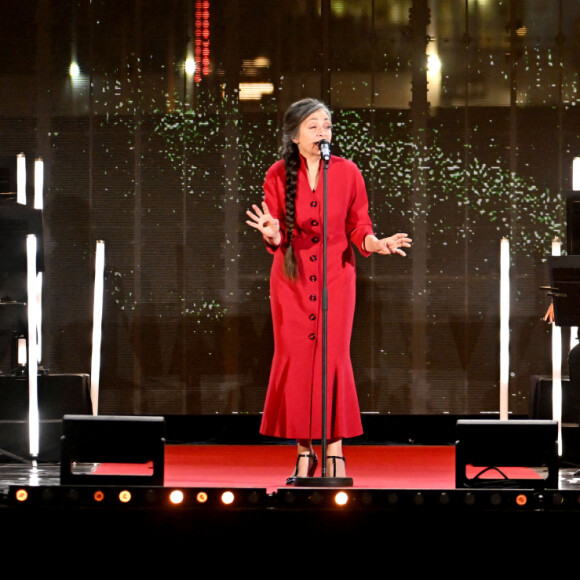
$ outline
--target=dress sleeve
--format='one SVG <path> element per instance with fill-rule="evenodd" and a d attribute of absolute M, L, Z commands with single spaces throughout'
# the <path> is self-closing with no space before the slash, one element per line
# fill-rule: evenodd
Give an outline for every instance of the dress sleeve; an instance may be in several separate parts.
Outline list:
<path fill-rule="evenodd" d="M 349 239 L 358 249 L 363 256 L 368 257 L 372 253 L 367 251 L 363 248 L 363 243 L 367 235 L 374 235 L 372 224 L 368 211 L 368 198 L 364 181 L 362 175 L 356 166 L 354 167 L 355 175 L 353 181 L 353 196 L 347 217 L 346 229 Z"/>
<path fill-rule="evenodd" d="M 280 221 L 280 232 L 282 237 L 280 245 L 276 246 L 271 246 L 265 242 L 267 250 L 272 254 L 278 250 L 284 243 L 286 238 L 286 234 L 284 226 L 285 222 L 285 176 L 284 165 L 279 162 L 269 168 L 267 172 L 263 188 L 264 190 L 264 200 L 272 216 Z"/>

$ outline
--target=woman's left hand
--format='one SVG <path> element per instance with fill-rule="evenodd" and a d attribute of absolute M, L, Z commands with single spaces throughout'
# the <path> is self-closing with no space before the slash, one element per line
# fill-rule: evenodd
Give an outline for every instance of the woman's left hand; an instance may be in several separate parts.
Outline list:
<path fill-rule="evenodd" d="M 378 240 L 375 236 L 367 236 L 364 242 L 364 246 L 367 251 L 382 254 L 399 254 L 406 257 L 405 251 L 401 248 L 409 248 L 412 244 L 412 239 L 405 233 L 397 233 L 392 236 Z"/>

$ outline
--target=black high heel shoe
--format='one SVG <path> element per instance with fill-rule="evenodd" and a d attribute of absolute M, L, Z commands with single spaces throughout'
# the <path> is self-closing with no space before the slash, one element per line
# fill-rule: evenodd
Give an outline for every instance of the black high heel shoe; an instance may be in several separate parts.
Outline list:
<path fill-rule="evenodd" d="M 346 461 L 344 457 L 345 456 L 329 456 L 328 455 L 327 460 L 332 460 L 332 473 L 327 474 L 330 477 L 336 477 L 336 460 L 342 460 L 344 463 L 346 468 Z M 328 465 L 327 468 L 328 470 Z"/>
<path fill-rule="evenodd" d="M 298 476 L 297 476 L 300 458 L 308 458 L 309 462 L 307 474 L 307 477 L 313 477 L 315 472 L 318 465 L 318 457 L 314 451 L 310 453 L 298 454 L 295 471 L 293 475 L 287 478 L 286 485 L 294 485 Z"/>

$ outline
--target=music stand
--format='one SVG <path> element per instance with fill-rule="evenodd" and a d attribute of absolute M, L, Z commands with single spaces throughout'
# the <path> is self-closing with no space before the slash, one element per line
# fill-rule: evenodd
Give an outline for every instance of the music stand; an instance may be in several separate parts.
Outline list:
<path fill-rule="evenodd" d="M 580 326 L 580 255 L 568 255 L 566 256 L 548 256 L 548 262 L 550 285 L 548 295 L 552 296 L 554 308 L 554 318 L 556 326 L 563 326 L 567 327 Z"/>
<path fill-rule="evenodd" d="M 566 246 L 568 255 L 580 254 L 580 191 L 576 190 L 564 192 L 566 203 Z"/>

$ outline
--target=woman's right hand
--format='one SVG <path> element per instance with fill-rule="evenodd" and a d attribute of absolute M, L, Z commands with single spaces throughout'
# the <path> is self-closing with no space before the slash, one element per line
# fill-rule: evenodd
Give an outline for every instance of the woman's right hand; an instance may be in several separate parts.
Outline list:
<path fill-rule="evenodd" d="M 252 207 L 254 212 L 247 210 L 246 213 L 250 219 L 245 221 L 247 224 L 256 229 L 262 234 L 265 240 L 269 245 L 276 246 L 280 245 L 281 239 L 279 220 L 274 218 L 270 213 L 266 203 L 262 202 L 262 208 L 254 204 Z"/>

